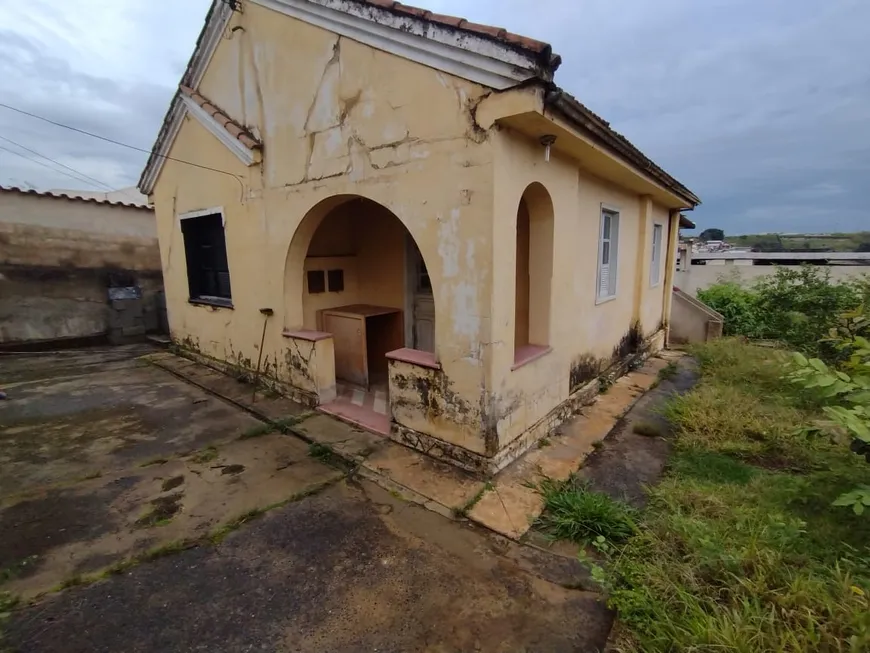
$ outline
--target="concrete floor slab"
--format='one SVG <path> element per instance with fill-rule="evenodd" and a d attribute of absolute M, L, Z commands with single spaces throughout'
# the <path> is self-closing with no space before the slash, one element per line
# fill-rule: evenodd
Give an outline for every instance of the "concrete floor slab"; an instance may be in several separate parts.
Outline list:
<path fill-rule="evenodd" d="M 538 560 L 512 552 L 512 544 L 493 541 L 489 535 L 398 500 L 376 487 L 342 485 L 274 511 L 227 538 L 219 546 L 203 546 L 158 560 L 85 588 L 74 588 L 12 615 L 4 641 L 12 650 L 69 653 L 97 651 L 272 651 L 276 652 L 465 651 L 492 653 L 597 651 L 603 648 L 613 618 L 597 594 L 569 588 L 545 578 L 560 569 L 544 569 Z"/>
<path fill-rule="evenodd" d="M 19 356 L 4 356 L 0 384 L 7 389 L 8 399 L 0 403 L 0 496 L 26 492 L 57 483 L 69 482 L 112 469 L 134 466 L 149 459 L 172 456 L 233 439 L 260 423 L 252 417 L 136 358 L 145 350 L 141 347 L 124 347 Z"/>
<path fill-rule="evenodd" d="M 284 419 L 309 413 L 309 409 L 287 397 L 271 392 L 266 392 L 261 388 L 254 392 L 254 386 L 246 381 L 236 379 L 207 365 L 167 352 L 160 352 L 146 357 L 147 361 L 177 375 L 185 380 L 240 406 L 264 418 L 274 420 Z"/>
<path fill-rule="evenodd" d="M 344 458 L 357 462 L 364 459 L 386 441 L 380 436 L 356 427 L 323 414 L 316 414 L 295 427 L 296 431 L 308 439 L 328 447 Z"/>
<path fill-rule="evenodd" d="M 543 508 L 543 503 L 539 494 L 532 488 L 523 485 L 521 480 L 511 480 L 503 482 L 496 481 L 492 490 L 486 492 L 468 514 L 469 519 L 511 539 L 518 539 L 526 533 Z"/>
<path fill-rule="evenodd" d="M 4 359 L 3 381 L 11 397 L 0 404 L 0 591 L 10 591 L 28 598 L 76 578 L 172 542 L 200 539 L 237 516 L 301 496 L 341 477 L 343 473 L 311 458 L 306 441 L 272 432 L 248 413 L 137 359 L 143 348 L 124 348 L 30 355 Z"/>

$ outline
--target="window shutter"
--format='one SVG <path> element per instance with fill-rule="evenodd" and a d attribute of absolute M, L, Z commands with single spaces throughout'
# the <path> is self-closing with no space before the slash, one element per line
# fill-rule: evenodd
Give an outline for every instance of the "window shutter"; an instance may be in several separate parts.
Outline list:
<path fill-rule="evenodd" d="M 618 214 L 613 214 L 611 218 L 610 258 L 610 264 L 608 267 L 608 296 L 614 296 L 617 290 L 616 286 L 617 280 L 617 276 L 616 272 L 618 264 L 619 249 L 618 245 L 619 241 L 619 226 L 620 220 Z M 613 274 L 611 274 L 610 268 L 612 268 Z"/>
<path fill-rule="evenodd" d="M 599 285 L 598 294 L 599 298 L 607 297 L 610 293 L 610 264 L 601 264 L 599 272 Z"/>

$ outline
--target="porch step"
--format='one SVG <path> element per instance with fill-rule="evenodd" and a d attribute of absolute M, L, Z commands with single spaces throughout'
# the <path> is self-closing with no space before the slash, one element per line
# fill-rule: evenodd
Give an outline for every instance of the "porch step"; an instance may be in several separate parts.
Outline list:
<path fill-rule="evenodd" d="M 385 488 L 446 517 L 454 518 L 465 514 L 466 509 L 485 489 L 485 482 L 454 467 L 391 441 L 384 441 L 382 445 L 361 464 L 359 474 Z"/>

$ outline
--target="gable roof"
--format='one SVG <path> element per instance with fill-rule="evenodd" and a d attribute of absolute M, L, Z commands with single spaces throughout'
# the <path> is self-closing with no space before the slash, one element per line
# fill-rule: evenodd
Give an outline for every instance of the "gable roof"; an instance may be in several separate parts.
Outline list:
<path fill-rule="evenodd" d="M 553 75 L 562 62 L 548 43 L 513 33 L 501 27 L 471 23 L 463 18 L 440 14 L 392 0 L 246 0 L 353 39 L 498 90 L 503 90 L 530 81 L 542 84 L 547 88 L 545 104 L 565 117 L 574 126 L 693 206 L 700 204 L 700 199 L 647 157 L 626 138 L 611 128 L 610 124 L 553 83 Z M 237 123 L 196 92 L 208 64 L 240 0 L 214 0 L 190 61 L 158 135 L 157 140 L 139 182 L 139 189 L 149 195 L 184 117 L 186 96 L 204 108 L 208 105 L 217 111 L 211 115 L 228 129 L 251 150 L 256 146 L 245 142 L 250 139 L 260 145 L 245 127 Z"/>
<path fill-rule="evenodd" d="M 562 60 L 547 43 L 508 32 L 503 28 L 472 23 L 462 18 L 438 14 L 390 0 L 246 0 L 353 39 L 493 88 L 506 89 L 531 79 L 551 80 Z M 213 0 L 180 85 L 196 92 L 208 65 L 228 26 L 238 0 Z M 151 193 L 187 110 L 180 88 L 171 103 L 139 182 L 139 189 L 147 195 Z"/>

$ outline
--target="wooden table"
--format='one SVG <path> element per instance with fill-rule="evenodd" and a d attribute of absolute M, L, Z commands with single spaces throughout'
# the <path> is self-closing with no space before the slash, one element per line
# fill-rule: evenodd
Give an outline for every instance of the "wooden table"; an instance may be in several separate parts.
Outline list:
<path fill-rule="evenodd" d="M 335 353 L 335 373 L 337 378 L 368 388 L 373 377 L 386 376 L 388 370 L 387 365 L 386 353 L 404 347 L 404 331 L 403 312 L 395 308 L 361 304 L 328 309 L 321 311 L 322 326 L 323 330 L 332 334 Z"/>

